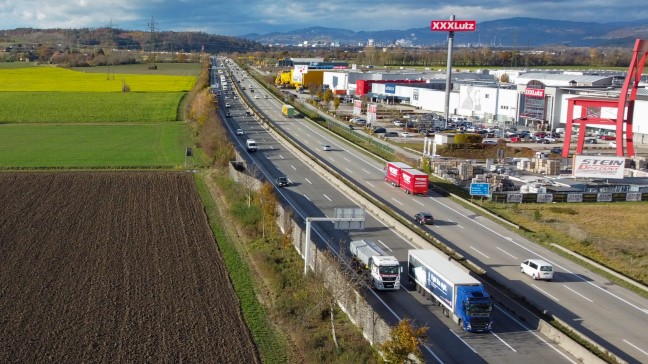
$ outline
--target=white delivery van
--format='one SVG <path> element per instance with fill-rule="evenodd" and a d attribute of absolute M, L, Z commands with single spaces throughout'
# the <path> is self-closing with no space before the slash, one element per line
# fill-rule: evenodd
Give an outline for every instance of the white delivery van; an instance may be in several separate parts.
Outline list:
<path fill-rule="evenodd" d="M 529 275 L 535 280 L 543 280 L 552 281 L 554 273 L 553 268 L 551 264 L 543 260 L 537 259 L 528 259 L 521 263 L 521 272 Z"/>

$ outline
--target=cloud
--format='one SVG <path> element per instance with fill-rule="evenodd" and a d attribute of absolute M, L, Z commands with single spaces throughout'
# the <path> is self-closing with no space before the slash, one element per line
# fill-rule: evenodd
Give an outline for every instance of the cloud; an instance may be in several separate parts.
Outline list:
<path fill-rule="evenodd" d="M 457 19 L 473 19 L 479 22 L 514 17 L 527 17 L 558 20 L 608 22 L 648 19 L 648 8 L 644 4 L 644 0 L 628 0 L 620 3 L 607 0 L 582 0 L 577 2 L 534 0 L 494 0 L 486 2 L 482 0 L 442 0 L 433 2 L 417 0 L 404 0 L 396 2 L 389 0 L 357 0 L 352 2 L 339 0 L 304 0 L 297 2 L 293 0 L 230 0 L 226 1 L 210 0 L 0 0 L 0 27 L 7 29 L 22 27 L 43 28 L 70 28 L 107 26 L 111 22 L 120 28 L 132 30 L 145 30 L 152 17 L 160 30 L 199 30 L 214 34 L 239 35 L 250 33 L 269 33 L 275 31 L 286 31 L 315 26 L 349 29 L 353 31 L 403 29 L 427 27 L 432 19 L 449 19 L 453 13 Z"/>

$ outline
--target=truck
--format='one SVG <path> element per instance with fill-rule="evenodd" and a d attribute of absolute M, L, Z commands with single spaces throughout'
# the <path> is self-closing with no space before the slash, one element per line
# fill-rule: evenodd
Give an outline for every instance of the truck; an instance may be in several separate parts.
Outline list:
<path fill-rule="evenodd" d="M 413 167 L 401 162 L 388 162 L 385 169 L 385 181 L 391 184 L 396 187 L 400 186 L 400 182 L 402 170 L 407 169 L 412 169 Z"/>
<path fill-rule="evenodd" d="M 405 191 L 407 194 L 426 195 L 428 194 L 429 177 L 427 173 L 420 171 L 416 169 L 411 168 L 409 169 L 402 169 L 400 175 L 400 179 L 399 183 L 400 189 Z"/>
<path fill-rule="evenodd" d="M 282 114 L 287 117 L 293 117 L 294 115 L 294 107 L 290 105 L 286 104 L 285 103 L 282 107 Z"/>
<path fill-rule="evenodd" d="M 389 256 L 377 245 L 374 242 L 366 240 L 359 240 L 350 242 L 350 253 L 352 254 L 354 266 L 362 273 L 368 275 L 371 286 L 379 290 L 396 290 L 400 289 L 400 262 L 393 256 Z"/>
<path fill-rule="evenodd" d="M 258 147 L 255 140 L 251 139 L 247 139 L 246 142 L 247 151 L 250 152 L 256 152 L 258 149 Z"/>
<path fill-rule="evenodd" d="M 433 250 L 408 250 L 408 271 L 409 283 L 416 283 L 416 290 L 423 295 L 436 301 L 438 306 L 442 306 L 442 311 L 445 316 L 450 318 L 464 330 L 470 332 L 489 332 L 492 327 L 492 317 L 493 303 L 489 294 L 481 283 L 467 272 L 455 265 L 446 257 Z"/>

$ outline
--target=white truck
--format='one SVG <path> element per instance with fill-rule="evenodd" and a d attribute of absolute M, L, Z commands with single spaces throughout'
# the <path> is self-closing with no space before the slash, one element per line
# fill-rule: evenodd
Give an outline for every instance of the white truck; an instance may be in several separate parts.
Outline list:
<path fill-rule="evenodd" d="M 388 255 L 373 242 L 365 240 L 359 240 L 350 242 L 350 251 L 353 257 L 353 261 L 357 269 L 361 269 L 370 276 L 371 285 L 378 290 L 398 290 L 400 287 L 400 276 L 401 270 L 399 261 L 393 256 Z"/>

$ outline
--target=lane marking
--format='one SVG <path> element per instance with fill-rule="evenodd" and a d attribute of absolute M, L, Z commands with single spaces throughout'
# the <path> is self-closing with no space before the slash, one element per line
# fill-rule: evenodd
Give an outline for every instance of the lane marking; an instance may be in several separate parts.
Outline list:
<path fill-rule="evenodd" d="M 648 356 L 648 352 L 645 351 L 641 349 L 635 345 L 624 339 L 622 340 L 637 350 L 641 352 L 647 356 Z"/>
<path fill-rule="evenodd" d="M 284 155 L 280 155 L 278 156 L 282 159 L 286 159 L 282 156 Z"/>
<path fill-rule="evenodd" d="M 404 204 L 398 200 L 394 198 L 391 199 L 402 206 L 404 206 Z"/>
<path fill-rule="evenodd" d="M 387 250 L 392 251 L 393 251 L 393 250 L 380 240 L 377 240 L 380 244 L 384 246 Z"/>
<path fill-rule="evenodd" d="M 474 247 L 472 246 L 469 247 L 478 253 L 482 255 L 488 259 L 490 259 L 490 257 L 480 251 Z"/>
<path fill-rule="evenodd" d="M 545 291 L 540 288 L 536 285 L 535 284 L 531 284 L 531 286 L 535 288 L 537 290 L 543 293 L 549 297 L 553 299 L 558 302 L 559 302 L 559 300 Z"/>
<path fill-rule="evenodd" d="M 376 186 L 368 182 L 365 182 L 365 183 L 373 188 L 377 187 Z"/>
<path fill-rule="evenodd" d="M 348 168 L 345 168 L 345 169 L 349 174 L 353 174 L 353 171 Z"/>
<path fill-rule="evenodd" d="M 290 166 L 296 171 L 297 170 L 295 166 L 293 165 Z"/>
<path fill-rule="evenodd" d="M 413 201 L 420 205 L 420 206 L 424 206 L 424 204 L 419 201 L 415 199 L 412 199 L 412 201 Z"/>
<path fill-rule="evenodd" d="M 365 170 L 367 169 L 361 168 L 361 170 L 367 174 L 370 174 L 372 172 Z"/>
<path fill-rule="evenodd" d="M 497 338 L 508 347 L 513 351 L 516 352 L 518 351 L 516 350 L 510 345 L 496 334 L 492 331 L 491 330 L 491 334 L 495 336 Z"/>
<path fill-rule="evenodd" d="M 503 309 L 498 306 L 500 305 L 495 305 L 493 306 L 510 319 L 515 322 L 521 327 L 525 329 L 541 341 L 565 358 L 565 359 L 573 364 L 579 364 L 573 360 L 564 353 L 554 346 L 547 341 L 536 332 L 532 330 L 527 326 L 516 318 L 511 315 Z"/>
<path fill-rule="evenodd" d="M 451 334 L 452 333 L 461 341 L 470 349 L 476 354 L 479 355 L 477 351 L 474 349 L 465 341 L 456 333 L 451 329 L 450 330 Z"/>
<path fill-rule="evenodd" d="M 519 259 L 506 251 L 498 247 L 495 248 L 497 249 L 513 258 L 513 259 L 517 259 L 515 260 Z"/>
<path fill-rule="evenodd" d="M 310 184 L 312 184 L 312 183 L 308 178 L 304 178 L 306 179 L 304 180 Z"/>
<path fill-rule="evenodd" d="M 351 162 L 348 158 L 344 157 L 343 158 L 344 160 L 348 162 Z"/>
<path fill-rule="evenodd" d="M 332 202 L 332 200 L 325 194 L 322 195 L 327 199 Z"/>
<path fill-rule="evenodd" d="M 569 287 L 565 285 L 562 286 L 569 290 L 585 299 L 590 302 L 593 303 L 594 301 L 579 293 Z"/>

